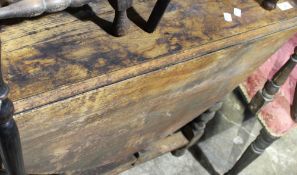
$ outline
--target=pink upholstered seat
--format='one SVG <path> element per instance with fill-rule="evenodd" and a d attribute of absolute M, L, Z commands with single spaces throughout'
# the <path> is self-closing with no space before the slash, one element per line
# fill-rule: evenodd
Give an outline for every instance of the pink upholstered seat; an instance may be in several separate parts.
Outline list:
<path fill-rule="evenodd" d="M 296 67 L 290 75 L 288 79 L 277 94 L 272 102 L 263 107 L 259 113 L 258 117 L 264 126 L 271 134 L 276 136 L 280 136 L 284 134 L 292 128 L 296 126 L 296 123 L 292 119 L 290 113 L 290 105 L 292 104 L 294 95 L 295 87 L 297 80 L 297 69 Z M 241 86 L 242 89 L 249 101 L 254 96 L 258 90 L 262 89 L 267 79 L 271 79 L 274 74 L 280 69 L 289 58 L 293 52 L 296 45 L 297 47 L 297 34 L 292 38 L 281 48 L 272 56 L 257 70 L 251 75 L 248 78 Z"/>

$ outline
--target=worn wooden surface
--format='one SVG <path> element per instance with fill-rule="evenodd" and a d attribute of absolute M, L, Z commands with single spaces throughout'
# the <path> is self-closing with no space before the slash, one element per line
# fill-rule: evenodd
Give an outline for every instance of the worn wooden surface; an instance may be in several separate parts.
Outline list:
<path fill-rule="evenodd" d="M 245 44 L 236 46 L 186 62 L 107 86 L 55 103 L 22 113 L 16 116 L 22 139 L 26 167 L 30 172 L 47 173 L 61 172 L 69 170 L 80 170 L 97 166 L 108 168 L 118 161 L 132 155 L 157 140 L 170 134 L 191 120 L 202 112 L 214 102 L 221 98 L 243 80 L 246 76 L 263 62 L 268 55 L 272 54 L 277 47 L 292 33 L 285 33 L 281 35 L 275 35 L 253 44 Z M 255 54 L 255 49 L 262 47 L 262 52 Z"/>
<path fill-rule="evenodd" d="M 66 12 L 48 15 L 41 18 L 16 22 L 13 26 L 11 21 L 5 22 L 10 26 L 4 27 L 1 35 L 3 44 L 2 49 L 3 58 L 6 63 L 4 68 L 7 78 L 12 90 L 11 97 L 16 103 L 17 112 L 26 110 L 85 92 L 89 90 L 133 77 L 157 69 L 189 59 L 196 55 L 202 55 L 222 48 L 297 25 L 295 10 L 291 10 L 283 12 L 279 10 L 268 12 L 260 8 L 257 3 L 252 0 L 241 1 L 237 0 L 212 1 L 205 3 L 198 3 L 194 0 L 177 1 L 173 0 L 166 13 L 159 29 L 153 34 L 148 34 L 134 25 L 129 35 L 121 38 L 116 38 L 106 33 L 100 26 L 108 27 L 108 23 L 102 19 L 113 20 L 112 8 L 105 1 L 91 6 L 99 15 L 95 16 L 90 12 L 84 13 L 71 11 L 71 13 Z M 232 12 L 234 7 L 242 8 L 243 14 L 242 18 L 234 18 L 234 23 L 229 23 L 223 20 L 223 12 Z M 141 3 L 136 3 L 135 9 L 146 18 L 155 0 L 148 0 Z"/>
<path fill-rule="evenodd" d="M 61 13 L 48 15 L 30 20 L 13 22 L 5 21 L 6 26 L 1 32 L 4 73 L 12 91 L 11 97 L 14 101 L 17 113 L 16 118 L 20 131 L 27 173 L 55 173 L 80 170 L 97 167 L 106 172 L 113 169 L 130 158 L 136 152 L 143 150 L 156 141 L 167 136 L 197 116 L 212 104 L 229 92 L 256 68 L 296 31 L 297 15 L 295 10 L 269 12 L 262 10 L 254 0 L 236 0 L 210 1 L 198 3 L 194 0 L 177 1 L 173 0 L 158 30 L 153 34 L 147 34 L 136 26 L 132 27 L 130 34 L 121 38 L 115 38 L 101 29 L 111 25 L 101 18 L 111 21 L 113 17 L 112 12 L 106 1 L 91 5 L 98 17 L 89 12 L 73 10 Z M 136 2 L 135 9 L 146 18 L 155 0 Z M 231 24 L 223 20 L 223 12 L 232 12 L 234 7 L 241 8 L 243 13 L 242 18 L 235 18 Z"/>
<path fill-rule="evenodd" d="M 146 148 L 142 150 L 141 151 L 138 156 L 131 156 L 127 159 L 123 161 L 118 163 L 118 165 L 113 168 L 109 171 L 101 172 L 103 171 L 100 167 L 80 172 L 68 172 L 64 174 L 66 175 L 92 175 L 99 174 L 100 171 L 101 173 L 101 174 L 112 175 L 116 175 L 126 170 L 150 160 L 157 157 L 161 155 L 182 147 L 189 143 L 189 142 L 186 138 L 181 132 L 177 132 L 167 137 L 161 139 L 151 144 Z"/>

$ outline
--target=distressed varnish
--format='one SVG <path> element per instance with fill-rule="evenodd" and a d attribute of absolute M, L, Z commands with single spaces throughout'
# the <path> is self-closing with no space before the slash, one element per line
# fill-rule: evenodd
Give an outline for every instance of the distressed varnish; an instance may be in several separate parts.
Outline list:
<path fill-rule="evenodd" d="M 270 12 L 264 10 L 253 0 L 238 1 L 203 1 L 187 0 L 181 1 L 173 0 L 156 33 L 148 34 L 134 25 L 127 36 L 120 38 L 113 37 L 100 28 L 97 24 L 108 28 L 109 23 L 103 22 L 102 18 L 112 21 L 114 12 L 105 0 L 91 6 L 100 18 L 92 16 L 92 12 L 70 10 L 29 20 L 13 22 L 7 20 L 1 34 L 3 45 L 2 51 L 5 77 L 11 88 L 11 97 L 14 102 L 17 114 L 15 117 L 20 130 L 27 173 L 54 173 L 81 170 L 98 167 L 105 171 L 112 170 L 135 153 L 144 149 L 156 141 L 166 137 L 197 116 L 216 101 L 220 99 L 242 81 L 291 36 L 296 32 L 297 16 L 296 11 L 292 10 L 284 12 L 277 10 Z M 136 2 L 135 8 L 146 19 L 156 1 L 149 1 Z M 243 18 L 236 18 L 233 23 L 224 22 L 222 14 L 226 11 L 232 12 L 234 7 L 242 8 Z M 81 10 L 89 10 L 87 6 Z"/>

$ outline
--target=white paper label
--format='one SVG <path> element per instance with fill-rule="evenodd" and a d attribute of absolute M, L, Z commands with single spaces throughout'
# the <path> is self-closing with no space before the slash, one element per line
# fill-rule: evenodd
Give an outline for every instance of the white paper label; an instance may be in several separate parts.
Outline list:
<path fill-rule="evenodd" d="M 241 17 L 242 13 L 241 14 L 241 9 L 238 8 L 234 8 L 234 15 L 238 17 Z"/>
<path fill-rule="evenodd" d="M 288 10 L 293 8 L 293 7 L 290 3 L 286 1 L 286 2 L 279 3 L 277 4 L 278 8 L 279 8 L 283 11 Z"/>
<path fill-rule="evenodd" d="M 232 22 L 232 15 L 229 13 L 224 13 L 224 17 L 225 21 L 230 22 Z"/>

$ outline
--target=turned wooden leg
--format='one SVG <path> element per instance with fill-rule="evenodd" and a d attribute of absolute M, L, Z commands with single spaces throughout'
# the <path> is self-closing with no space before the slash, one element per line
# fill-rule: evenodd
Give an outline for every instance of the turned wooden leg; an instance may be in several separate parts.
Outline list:
<path fill-rule="evenodd" d="M 184 128 L 182 130 L 183 134 L 187 137 L 186 138 L 190 140 L 189 144 L 184 147 L 183 147 L 172 152 L 173 155 L 178 157 L 184 155 L 187 149 L 191 148 L 193 145 L 197 144 L 200 139 L 203 135 L 205 130 L 206 124 L 212 119 L 213 119 L 217 111 L 221 108 L 223 103 L 221 102 L 219 102 L 214 105 L 192 122 Z"/>
<path fill-rule="evenodd" d="M 266 148 L 270 146 L 274 141 L 278 139 L 278 137 L 275 137 L 270 134 L 263 128 L 258 136 L 250 145 L 245 151 L 240 158 L 235 164 L 232 169 L 231 169 L 224 175 L 236 175 L 240 172 L 257 158 L 264 152 Z"/>
<path fill-rule="evenodd" d="M 12 119 L 13 111 L 13 106 L 12 102 L 8 99 L 7 99 L 3 101 L 2 100 L 2 104 L 0 112 L 0 122 L 1 120 L 0 129 L 0 137 L 1 155 L 5 169 L 9 175 L 24 175 L 25 173 L 22 154 L 20 139 L 18 129 L 16 124 L 13 118 Z"/>
<path fill-rule="evenodd" d="M 278 0 L 264 0 L 261 2 L 261 6 L 265 9 L 267 10 L 271 10 L 275 9 L 277 4 Z"/>
<path fill-rule="evenodd" d="M 165 12 L 167 7 L 169 4 L 171 0 L 158 0 L 156 3 L 150 16 L 147 23 L 147 32 L 151 33 L 154 32 L 160 21 Z"/>
<path fill-rule="evenodd" d="M 295 85 L 295 89 L 293 103 L 291 106 L 291 111 L 290 109 L 291 113 L 291 116 L 294 121 L 297 122 L 297 84 Z"/>
<path fill-rule="evenodd" d="M 133 1 L 131 0 L 109 0 L 109 2 L 114 9 L 115 11 L 115 15 L 112 28 L 113 32 L 115 36 L 124 36 L 128 32 L 130 25 L 130 23 L 127 14 L 127 9 L 131 7 L 132 7 Z"/>
<path fill-rule="evenodd" d="M 284 84 L 287 79 L 292 71 L 295 67 L 297 63 L 297 48 L 296 46 L 293 56 L 292 54 L 290 58 L 285 64 L 285 65 L 280 68 L 277 73 L 273 76 L 272 80 L 268 80 L 265 84 L 262 90 L 257 92 L 255 96 L 252 99 L 249 105 L 249 110 L 254 114 L 255 114 L 266 104 L 272 101 L 275 94 L 279 91 L 280 87 Z"/>
<path fill-rule="evenodd" d="M 1 63 L 0 66 L 0 147 L 1 157 L 4 167 L 5 170 L 8 175 L 25 175 L 24 163 L 23 162 L 22 152 L 19 133 L 17 126 L 13 118 L 14 109 L 13 104 L 9 98 L 7 97 L 8 95 L 9 90 L 8 86 L 4 83 L 1 68 Z M 1 57 L 0 59 L 0 64 L 1 62 Z"/>

